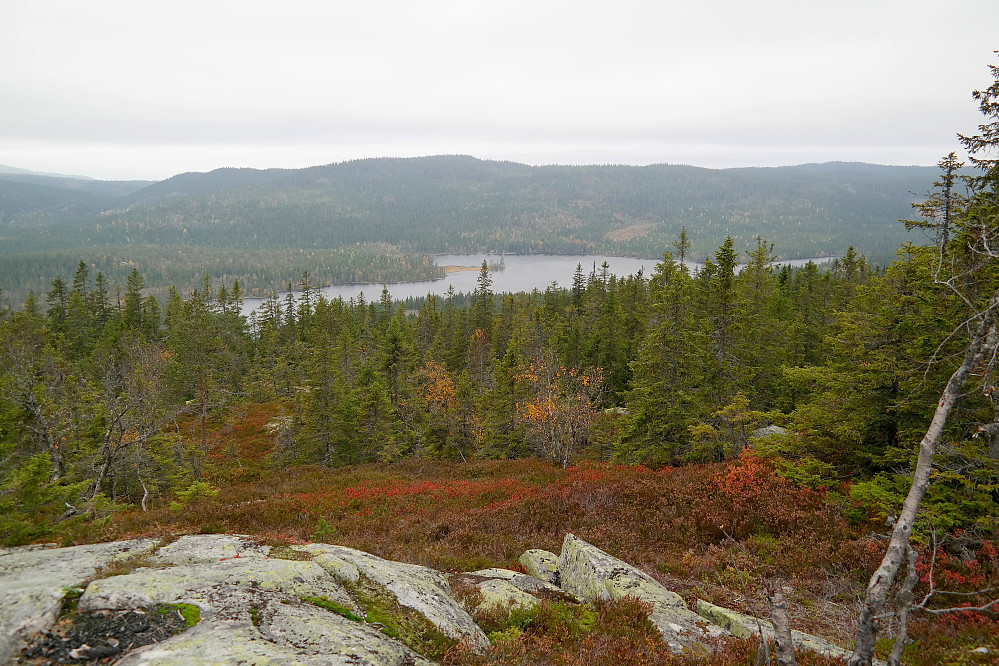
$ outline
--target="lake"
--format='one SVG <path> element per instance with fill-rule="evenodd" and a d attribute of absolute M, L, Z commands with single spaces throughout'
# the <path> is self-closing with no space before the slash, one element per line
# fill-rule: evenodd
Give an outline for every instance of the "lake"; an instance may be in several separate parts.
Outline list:
<path fill-rule="evenodd" d="M 470 293 L 474 291 L 483 259 L 491 264 L 503 262 L 505 269 L 491 272 L 492 284 L 491 288 L 494 293 L 543 291 L 554 282 L 561 287 L 570 288 L 577 265 L 581 265 L 585 277 L 595 270 L 599 273 L 603 262 L 608 262 L 610 274 L 622 277 L 635 274 L 641 269 L 647 279 L 661 259 L 643 259 L 597 255 L 504 255 L 474 254 L 470 255 L 434 255 L 435 262 L 440 266 L 467 267 L 471 269 L 454 272 L 439 280 L 407 282 L 384 285 L 380 283 L 323 286 L 319 291 L 329 300 L 340 298 L 346 301 L 363 293 L 366 301 L 379 300 L 383 286 L 387 286 L 393 299 L 401 300 L 412 297 L 420 298 L 432 293 L 443 297 L 453 285 L 455 293 Z M 782 265 L 803 266 L 809 261 L 817 263 L 832 261 L 831 257 L 789 260 L 777 262 Z M 244 311 L 247 315 L 266 300 L 261 298 L 245 298 Z M 694 262 L 686 262 L 693 272 L 702 265 Z"/>

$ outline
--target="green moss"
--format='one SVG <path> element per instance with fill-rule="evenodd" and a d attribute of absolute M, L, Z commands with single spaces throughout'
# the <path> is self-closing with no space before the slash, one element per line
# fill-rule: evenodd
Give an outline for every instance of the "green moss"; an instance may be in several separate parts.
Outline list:
<path fill-rule="evenodd" d="M 521 629 L 526 629 L 536 618 L 540 610 L 539 606 L 524 607 L 520 606 L 515 606 L 511 610 L 506 624 L 511 627 L 517 627 Z"/>
<path fill-rule="evenodd" d="M 363 622 L 365 619 L 358 616 L 342 605 L 325 597 L 301 597 L 302 601 L 304 601 L 338 614 L 346 618 L 356 622 Z"/>
<path fill-rule="evenodd" d="M 254 627 L 259 627 L 261 621 L 259 609 L 255 607 L 251 607 L 249 611 L 251 618 L 251 622 Z"/>
<path fill-rule="evenodd" d="M 179 612 L 185 622 L 185 628 L 190 628 L 196 625 L 200 620 L 200 607 L 190 604 L 166 604 L 157 608 L 156 611 L 164 615 L 173 612 Z"/>
<path fill-rule="evenodd" d="M 527 622 L 524 627 L 543 634 L 554 635 L 562 635 L 574 638 L 586 635 L 590 632 L 598 618 L 598 614 L 586 605 L 572 604 L 555 601 L 549 601 L 538 606 L 535 613 Z"/>

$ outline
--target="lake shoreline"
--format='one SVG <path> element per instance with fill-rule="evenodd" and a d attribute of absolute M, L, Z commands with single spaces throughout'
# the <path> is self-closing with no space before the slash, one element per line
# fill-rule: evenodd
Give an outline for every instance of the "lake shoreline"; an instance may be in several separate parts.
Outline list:
<path fill-rule="evenodd" d="M 325 286 L 315 290 L 326 299 L 359 300 L 362 296 L 367 302 L 380 299 L 383 290 L 388 290 L 392 301 L 401 301 L 433 295 L 444 298 L 451 294 L 470 294 L 475 292 L 483 261 L 489 263 L 502 256 L 503 270 L 490 269 L 491 289 L 494 294 L 543 291 L 551 287 L 570 288 L 580 266 L 585 280 L 595 279 L 604 280 L 614 276 L 619 279 L 640 273 L 648 279 L 662 259 L 643 259 L 602 255 L 498 255 L 482 253 L 473 255 L 434 255 L 434 262 L 446 271 L 444 276 L 433 280 L 342 284 Z M 774 265 L 802 266 L 812 261 L 818 264 L 831 262 L 834 257 L 815 257 L 811 258 L 776 261 Z M 244 299 L 243 313 L 248 315 L 267 302 L 269 298 L 251 297 Z M 704 264 L 686 260 L 685 265 L 692 271 L 698 270 Z M 277 298 L 284 301 L 288 295 L 287 291 L 278 293 Z"/>

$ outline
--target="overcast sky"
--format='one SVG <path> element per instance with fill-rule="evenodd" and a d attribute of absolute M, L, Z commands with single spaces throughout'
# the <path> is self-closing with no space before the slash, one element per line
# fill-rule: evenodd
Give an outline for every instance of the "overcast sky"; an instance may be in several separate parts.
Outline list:
<path fill-rule="evenodd" d="M 205 171 L 222 166 L 301 167 L 366 157 L 462 154 L 534 164 L 626 164 L 683 163 L 709 167 L 766 166 L 839 160 L 928 165 L 957 147 L 955 132 L 972 133 L 981 119 L 969 92 L 990 85 L 989 64 L 999 64 L 999 3 L 994 0 L 779 0 L 502 0 L 169 0 L 0 0 L 0 163 L 21 168 L 113 179 L 161 179 L 183 171 Z"/>

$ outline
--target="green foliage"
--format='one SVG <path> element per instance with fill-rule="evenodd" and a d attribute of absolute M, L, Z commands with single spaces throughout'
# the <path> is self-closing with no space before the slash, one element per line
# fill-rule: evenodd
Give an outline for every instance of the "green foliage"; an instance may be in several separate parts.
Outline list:
<path fill-rule="evenodd" d="M 859 520 L 877 519 L 882 520 L 890 516 L 897 515 L 912 479 L 897 478 L 884 474 L 879 474 L 869 480 L 850 484 L 848 498 L 853 505 L 847 513 L 850 517 Z"/>
<path fill-rule="evenodd" d="M 198 481 L 193 483 L 185 490 L 176 492 L 177 497 L 184 505 L 189 504 L 199 499 L 216 497 L 219 493 L 219 489 L 213 487 L 207 482 Z"/>
<path fill-rule="evenodd" d="M 827 488 L 836 477 L 835 469 L 831 465 L 811 456 L 806 455 L 791 459 L 779 458 L 775 461 L 782 476 L 799 486 L 816 489 Z M 766 443 L 757 441 L 754 445 L 758 451 L 765 447 Z"/>
<path fill-rule="evenodd" d="M 62 588 L 63 598 L 58 618 L 61 619 L 71 615 L 76 611 L 79 600 L 85 591 L 83 587 L 70 586 Z"/>
<path fill-rule="evenodd" d="M 21 545 L 55 533 L 58 519 L 65 511 L 68 500 L 76 501 L 79 494 L 87 484 L 86 480 L 71 485 L 52 481 L 52 467 L 50 456 L 41 452 L 14 468 L 0 486 L 0 542 L 4 545 Z"/>
<path fill-rule="evenodd" d="M 749 409 L 749 399 L 740 391 L 735 394 L 731 403 L 713 413 L 713 423 L 700 423 L 690 426 L 691 438 L 691 448 L 684 457 L 689 461 L 695 462 L 715 459 L 719 460 L 738 455 L 748 446 L 751 433 L 764 416 L 762 412 Z"/>
<path fill-rule="evenodd" d="M 169 507 L 171 511 L 179 512 L 183 510 L 192 503 L 202 499 L 211 498 L 218 495 L 219 489 L 212 486 L 209 483 L 201 481 L 195 481 L 185 490 L 178 490 L 175 494 L 177 500 L 169 502 Z"/>
<path fill-rule="evenodd" d="M 589 633 L 599 615 L 584 604 L 570 604 L 552 601 L 547 603 L 539 604 L 531 614 L 512 612 L 511 617 L 523 629 L 531 629 L 539 633 L 575 640 Z"/>

